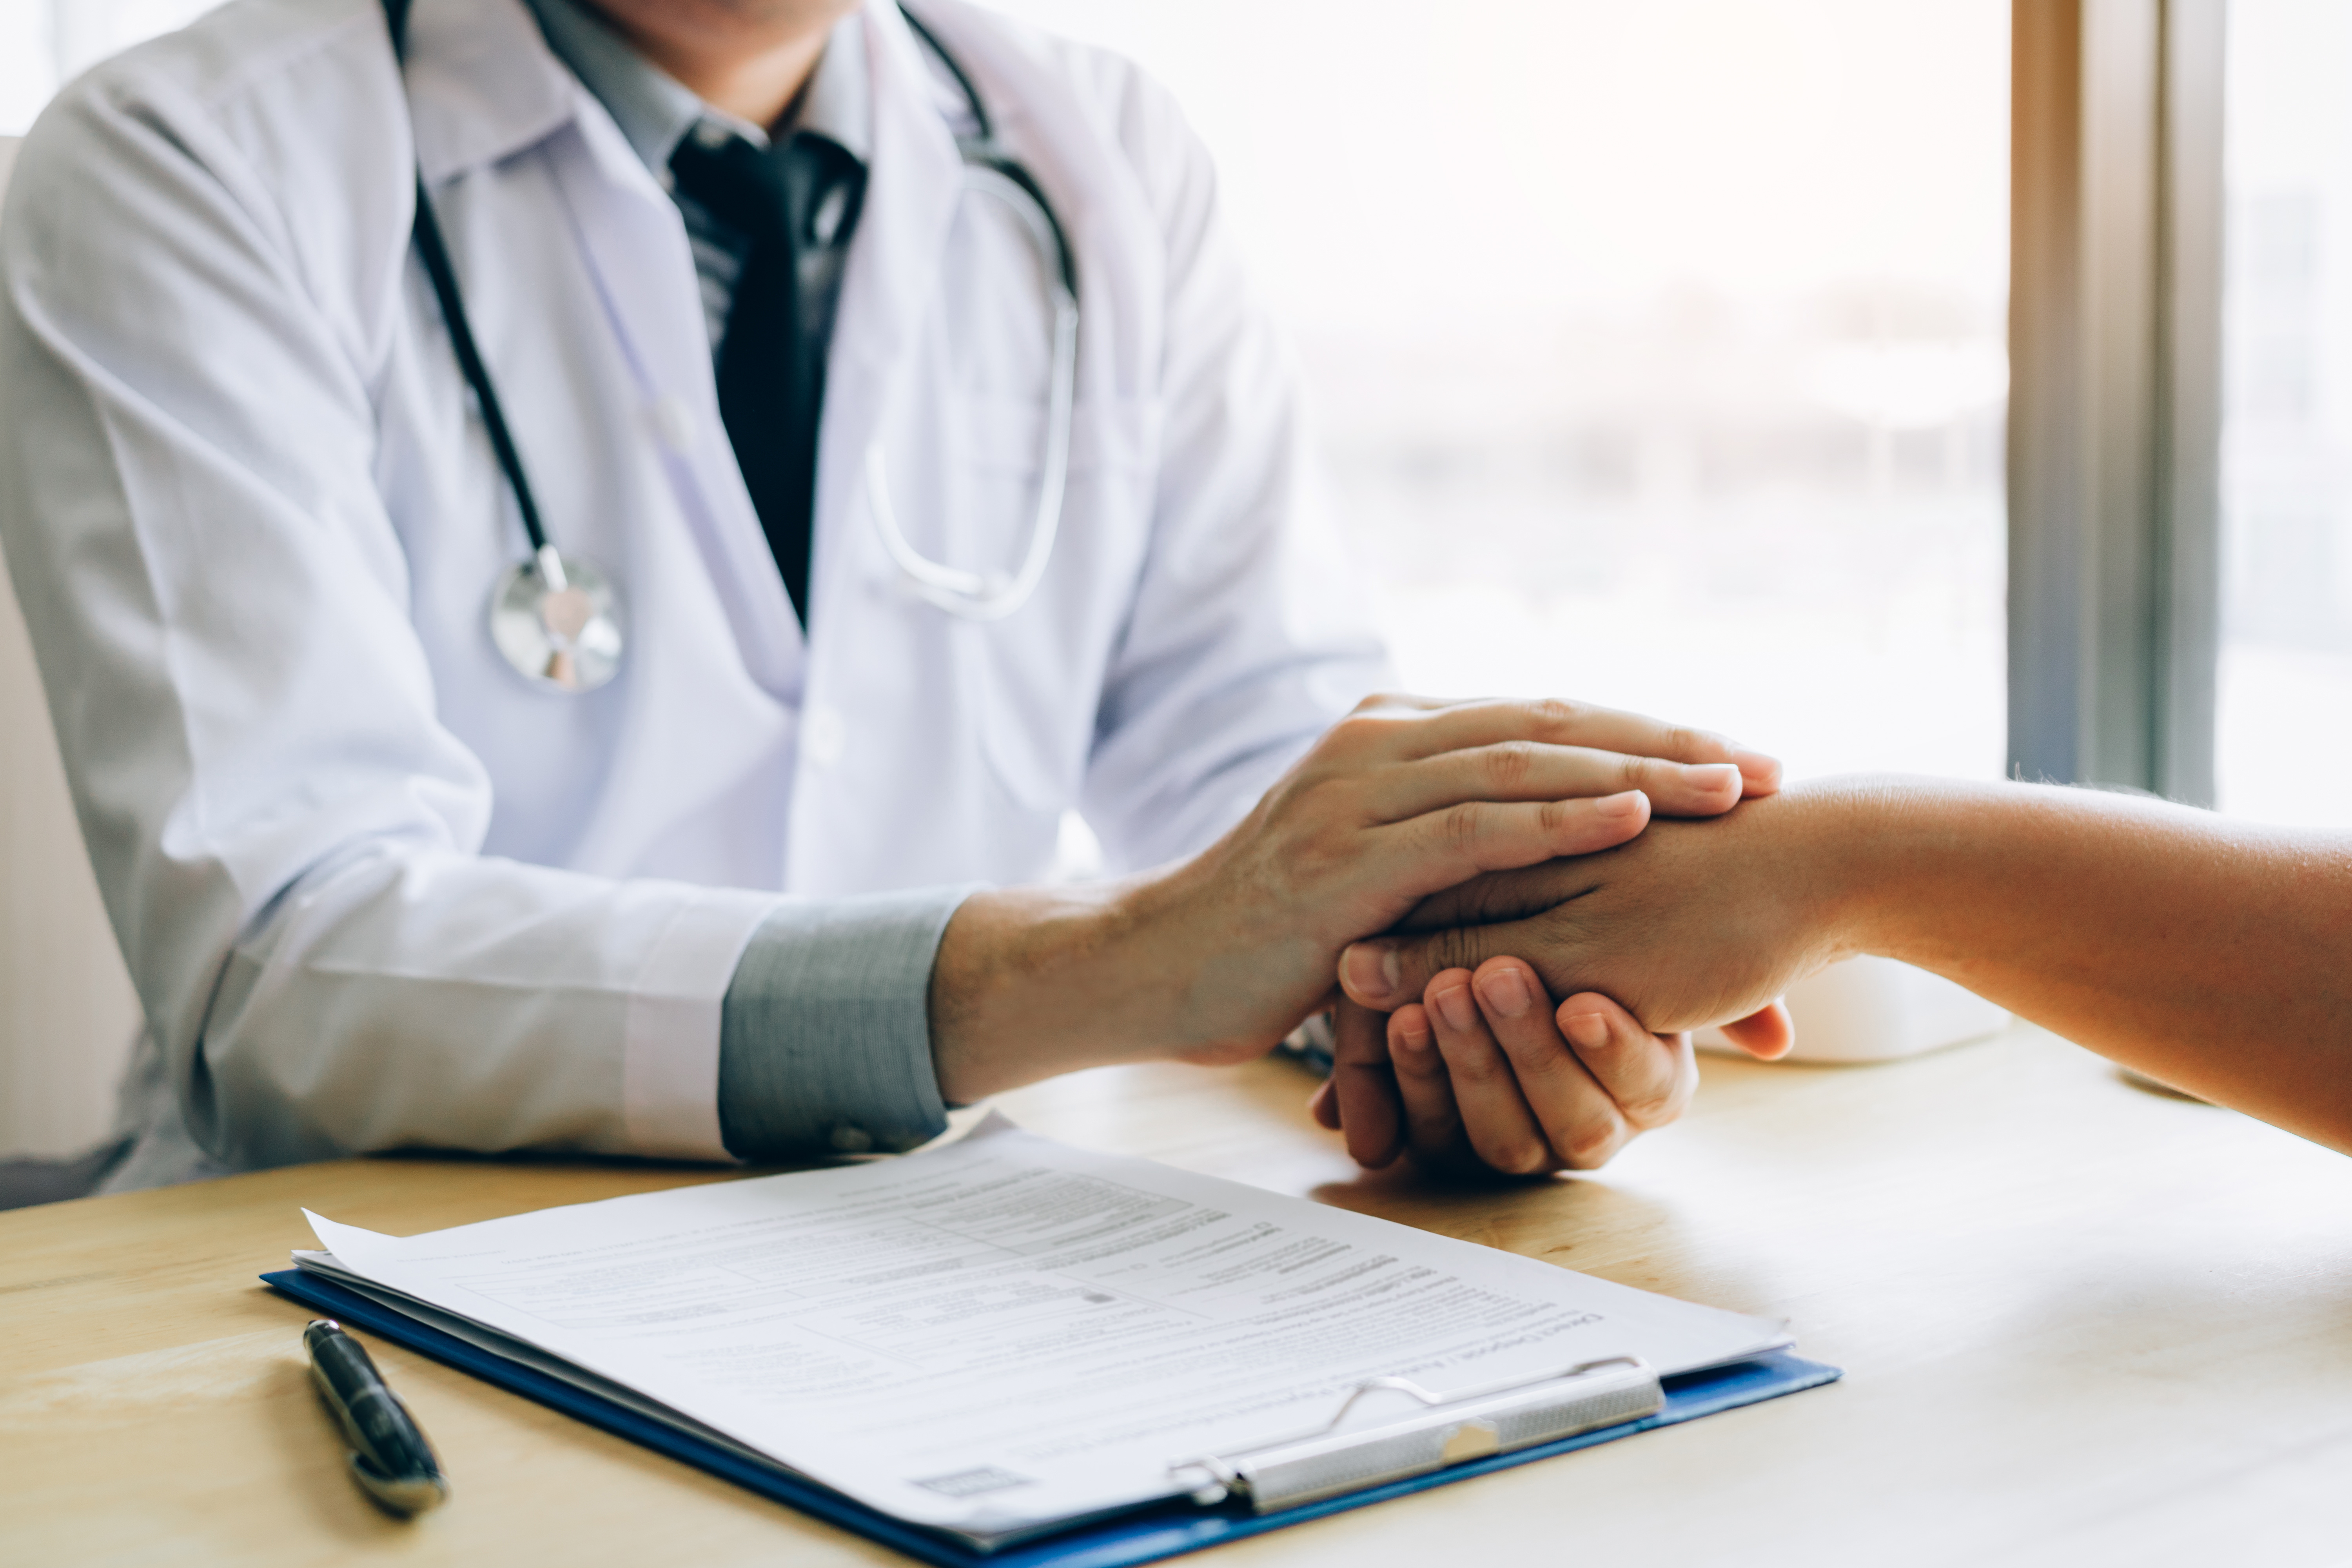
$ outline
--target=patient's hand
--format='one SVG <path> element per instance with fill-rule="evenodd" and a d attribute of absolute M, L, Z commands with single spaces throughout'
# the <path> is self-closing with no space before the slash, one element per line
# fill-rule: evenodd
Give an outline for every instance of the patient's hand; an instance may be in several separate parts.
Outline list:
<path fill-rule="evenodd" d="M 1659 822 L 1625 847 L 1480 879 L 1423 901 L 1391 934 L 1356 942 L 1343 954 L 1339 975 L 1346 994 L 1358 1004 L 1386 1013 L 1418 998 L 1437 974 L 1507 955 L 1526 961 L 1555 996 L 1591 991 L 1614 998 L 1652 1031 L 1673 1032 L 1758 1016 L 1794 981 L 1853 951 L 1845 907 L 1869 889 L 1849 868 L 1853 837 L 1834 792 L 1800 789 L 1744 802 L 1721 817 L 1705 823 Z M 1757 1054 L 1777 1055 L 1781 1042 L 1766 1030 L 1769 1016 L 1734 1037 Z"/>
<path fill-rule="evenodd" d="M 1345 1132 L 1349 1154 L 1366 1167 L 1385 1167 L 1404 1151 L 1428 1165 L 1481 1163 L 1502 1173 L 1525 1174 L 1600 1167 L 1635 1134 L 1675 1120 L 1689 1103 L 1697 1078 L 1688 1035 L 1654 1036 L 1605 995 L 1580 992 L 1554 1007 L 1529 964 L 1500 956 L 1471 970 L 1448 969 L 1431 979 L 1423 998 L 1385 1016 L 1349 1003 L 1337 1016 L 1334 1075 L 1313 1102 L 1318 1121 Z"/>

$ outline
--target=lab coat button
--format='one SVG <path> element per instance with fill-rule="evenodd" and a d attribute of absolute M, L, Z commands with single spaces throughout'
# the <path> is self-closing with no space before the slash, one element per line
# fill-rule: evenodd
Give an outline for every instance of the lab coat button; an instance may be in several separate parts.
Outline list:
<path fill-rule="evenodd" d="M 845 724 L 838 711 L 827 706 L 816 705 L 809 709 L 805 717 L 803 742 L 810 761 L 819 767 L 829 767 L 839 760 L 845 749 L 846 738 Z"/>
<path fill-rule="evenodd" d="M 695 441 L 696 422 L 692 412 L 683 399 L 672 395 L 665 395 L 654 403 L 651 409 L 651 417 L 656 434 L 665 447 L 673 452 L 682 455 L 691 450 Z"/>

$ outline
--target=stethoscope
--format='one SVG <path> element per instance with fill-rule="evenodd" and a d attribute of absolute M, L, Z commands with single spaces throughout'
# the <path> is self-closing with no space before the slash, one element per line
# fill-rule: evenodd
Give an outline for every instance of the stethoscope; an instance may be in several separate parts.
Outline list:
<path fill-rule="evenodd" d="M 984 103 L 965 71 L 929 28 L 902 10 L 912 31 L 945 68 L 968 104 L 973 130 L 956 136 L 964 188 L 1009 205 L 1041 255 L 1053 313 L 1053 338 L 1043 481 L 1025 546 L 1014 572 L 974 573 L 929 559 L 908 542 L 891 500 L 885 445 L 877 436 L 865 458 L 868 508 L 875 527 L 909 594 L 944 611 L 976 622 L 1001 619 L 1020 608 L 1034 593 L 1055 548 L 1068 475 L 1079 321 L 1075 263 L 1066 233 L 1038 183 L 997 141 Z M 548 689 L 580 694 L 603 687 L 618 673 L 626 647 L 625 606 L 616 588 L 593 561 L 559 552 L 547 532 L 487 366 L 481 358 L 420 168 L 417 177 L 414 241 L 449 333 L 455 358 L 475 401 L 529 542 L 529 553 L 501 574 L 491 594 L 488 629 L 504 658 L 526 678 Z M 404 67 L 407 0 L 383 0 L 395 57 Z"/>

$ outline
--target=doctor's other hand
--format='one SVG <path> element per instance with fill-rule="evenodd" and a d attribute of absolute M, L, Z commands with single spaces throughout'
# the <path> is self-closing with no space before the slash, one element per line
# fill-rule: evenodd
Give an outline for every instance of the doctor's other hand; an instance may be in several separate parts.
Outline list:
<path fill-rule="evenodd" d="M 1779 763 L 1717 736 L 1592 706 L 1549 701 L 1444 701 L 1385 696 L 1370 700 L 1329 731 L 1219 841 L 1191 859 L 1128 879 L 1076 887 L 1008 889 L 974 894 L 949 922 L 933 967 L 930 999 L 933 1052 L 942 1094 L 958 1102 L 1078 1068 L 1153 1058 L 1224 1064 L 1261 1055 L 1307 1016 L 1338 999 L 1331 975 L 1348 943 L 1393 928 L 1428 897 L 1482 876 L 1618 847 L 1642 834 L 1654 816 L 1711 817 L 1779 787 Z"/>
<path fill-rule="evenodd" d="M 1553 1007 L 1531 965 L 1503 956 L 1472 970 L 1447 969 L 1432 979 L 1421 997 L 1385 1016 L 1344 1001 L 1335 1011 L 1334 1072 L 1310 1103 L 1323 1125 L 1345 1132 L 1349 1155 L 1366 1168 L 1383 1168 L 1403 1152 L 1428 1168 L 1483 1166 L 1515 1176 L 1599 1168 L 1634 1135 L 1674 1121 L 1688 1104 L 1698 1079 L 1689 1035 L 1652 1035 L 1618 1004 L 1594 992 L 1578 993 Z"/>

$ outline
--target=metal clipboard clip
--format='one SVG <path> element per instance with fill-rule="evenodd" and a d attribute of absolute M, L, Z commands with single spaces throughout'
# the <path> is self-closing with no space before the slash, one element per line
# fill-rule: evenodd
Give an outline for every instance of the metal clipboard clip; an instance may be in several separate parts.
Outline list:
<path fill-rule="evenodd" d="M 1652 1415 L 1664 1406 L 1664 1392 L 1657 1374 L 1640 1357 L 1623 1356 L 1585 1363 L 1535 1381 L 1444 1399 L 1400 1376 L 1374 1379 L 1354 1388 L 1330 1423 L 1321 1430 L 1228 1456 L 1207 1456 L 1170 1467 L 1180 1479 L 1200 1478 L 1192 1496 L 1206 1507 L 1238 1493 L 1262 1515 Z M 1366 1398 L 1391 1391 L 1409 1395 L 1423 1407 L 1407 1415 L 1348 1428 L 1349 1417 Z"/>

